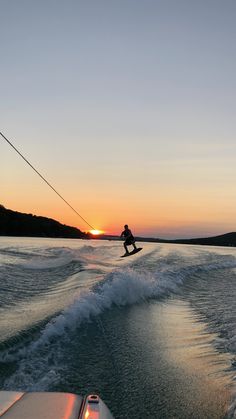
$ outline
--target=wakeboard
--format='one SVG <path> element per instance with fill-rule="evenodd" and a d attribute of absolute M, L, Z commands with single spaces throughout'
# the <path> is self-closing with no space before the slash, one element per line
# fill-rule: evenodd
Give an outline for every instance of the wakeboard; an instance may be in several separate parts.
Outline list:
<path fill-rule="evenodd" d="M 125 254 L 122 256 L 120 257 L 128 257 L 133 255 L 137 253 L 142 250 L 142 248 L 138 248 L 136 249 L 135 249 L 127 254 Z"/>

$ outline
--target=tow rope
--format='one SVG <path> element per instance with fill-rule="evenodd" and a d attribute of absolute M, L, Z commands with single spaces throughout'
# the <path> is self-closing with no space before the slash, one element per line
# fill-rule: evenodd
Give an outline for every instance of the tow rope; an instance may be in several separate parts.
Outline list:
<path fill-rule="evenodd" d="M 63 196 L 49 183 L 44 176 L 42 176 L 40 172 L 30 163 L 16 147 L 0 132 L 0 134 L 5 141 L 16 151 L 27 164 L 31 167 L 46 184 L 63 200 L 79 217 L 93 230 L 96 230 L 86 219 L 81 216 L 77 210 L 73 208 L 67 200 L 63 198 Z"/>

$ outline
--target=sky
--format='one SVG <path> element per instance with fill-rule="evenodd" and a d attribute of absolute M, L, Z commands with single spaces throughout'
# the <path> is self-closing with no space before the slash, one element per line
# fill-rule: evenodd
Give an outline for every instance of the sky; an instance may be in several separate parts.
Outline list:
<path fill-rule="evenodd" d="M 201 237 L 236 231 L 236 195 L 235 191 L 236 169 L 236 117 L 236 0 L 0 0 L 1 23 L 0 28 L 0 130 L 73 207 L 93 226 L 110 234 L 120 234 L 125 223 L 129 225 L 135 235 L 166 238 Z M 0 203 L 9 209 L 53 218 L 65 224 L 75 226 L 86 232 L 90 229 L 30 168 L 4 140 L 0 137 Z"/>

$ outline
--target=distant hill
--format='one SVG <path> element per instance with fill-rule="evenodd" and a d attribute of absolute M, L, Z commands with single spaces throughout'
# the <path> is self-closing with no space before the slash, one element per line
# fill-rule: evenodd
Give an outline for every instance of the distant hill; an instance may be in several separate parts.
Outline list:
<path fill-rule="evenodd" d="M 171 242 L 177 243 L 190 244 L 206 245 L 221 246 L 236 246 L 236 232 L 232 232 L 212 237 L 204 238 L 183 239 L 172 240 Z"/>
<path fill-rule="evenodd" d="M 155 238 L 145 237 L 139 237 L 137 236 L 135 237 L 137 242 L 147 242 L 164 243 L 187 244 L 197 245 L 220 246 L 229 246 L 236 247 L 236 232 L 233 232 L 229 233 L 212 237 L 203 238 L 181 239 L 172 239 L 174 240 L 168 239 Z M 114 240 L 120 240 L 120 236 L 114 236 L 105 235 L 101 236 L 97 236 L 93 238 L 95 239 Z"/>
<path fill-rule="evenodd" d="M 14 211 L 7 209 L 2 205 L 0 205 L 0 236 L 14 236 L 37 237 L 67 238 L 90 238 L 90 236 L 82 232 L 77 228 L 64 225 L 53 219 L 35 215 L 22 213 Z"/>
<path fill-rule="evenodd" d="M 146 241 L 151 242 L 166 243 L 187 244 L 198 245 L 219 246 L 231 246 L 236 247 L 236 232 L 231 232 L 225 234 L 211 237 L 203 238 L 181 239 L 176 239 L 172 240 L 157 238 L 146 238 L 136 237 L 137 242 L 138 241 Z"/>

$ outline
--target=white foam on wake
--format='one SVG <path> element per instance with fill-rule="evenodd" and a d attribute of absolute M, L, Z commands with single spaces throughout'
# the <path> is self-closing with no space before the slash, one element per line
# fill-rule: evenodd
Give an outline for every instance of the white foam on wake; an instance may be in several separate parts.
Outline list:
<path fill-rule="evenodd" d="M 89 321 L 92 317 L 97 316 L 106 310 L 110 309 L 112 305 L 121 306 L 133 304 L 154 296 L 163 294 L 167 290 L 168 284 L 164 285 L 162 281 L 157 281 L 156 277 L 146 272 L 141 274 L 131 269 L 123 271 L 116 271 L 108 274 L 104 283 L 95 291 L 88 291 L 80 294 L 73 304 L 47 324 L 37 339 L 26 346 L 13 348 L 2 353 L 0 357 L 0 362 L 17 362 L 19 366 L 17 370 L 12 376 L 8 378 L 4 384 L 4 389 L 46 390 L 48 385 L 52 386 L 52 376 L 54 381 L 60 378 L 60 370 L 63 342 L 66 342 L 69 333 L 79 327 L 82 322 Z M 169 287 L 173 289 L 175 285 L 170 283 Z M 53 358 L 53 367 L 50 367 L 52 358 Z"/>
<path fill-rule="evenodd" d="M 96 247 L 88 245 L 85 245 L 80 248 L 75 249 L 71 248 L 61 247 L 63 248 L 51 248 L 47 249 L 47 251 L 39 249 L 39 253 L 32 256 L 27 260 L 18 261 L 18 265 L 26 269 L 36 270 L 56 268 L 61 267 L 67 265 L 73 261 L 78 261 L 84 263 L 91 262 L 92 259 L 94 263 L 99 264 L 105 253 L 108 258 L 111 251 L 111 247 L 106 246 L 102 246 Z"/>
<path fill-rule="evenodd" d="M 4 389 L 17 389 L 46 390 L 48 386 L 52 384 L 52 377 L 54 382 L 60 379 L 61 359 L 63 351 L 63 344 L 67 341 L 69 333 L 76 329 L 83 323 L 109 309 L 113 306 L 126 306 L 141 302 L 151 298 L 162 297 L 177 291 L 179 286 L 188 278 L 193 274 L 202 271 L 207 272 L 213 269 L 236 266 L 235 261 L 230 261 L 192 266 L 181 269 L 164 270 L 160 272 L 151 273 L 147 271 L 138 272 L 131 268 L 127 268 L 124 270 L 116 270 L 107 275 L 103 283 L 94 290 L 86 291 L 79 295 L 72 305 L 65 310 L 46 325 L 37 339 L 26 346 L 22 347 L 17 347 L 4 351 L 0 357 L 0 362 L 18 362 L 19 367 L 15 373 L 4 383 Z M 53 367 L 50 367 L 52 359 L 53 357 Z"/>

